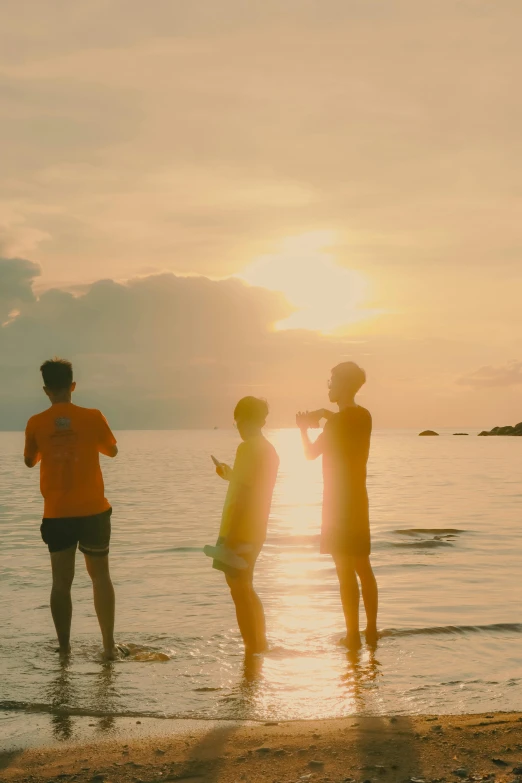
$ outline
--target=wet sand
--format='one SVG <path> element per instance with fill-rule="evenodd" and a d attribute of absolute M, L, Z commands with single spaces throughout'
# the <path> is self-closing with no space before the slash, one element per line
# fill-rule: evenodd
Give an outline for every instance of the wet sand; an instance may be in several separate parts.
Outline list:
<path fill-rule="evenodd" d="M 106 740 L 95 743 L 72 744 L 0 753 L 0 780 L 35 783 L 51 780 L 100 783 L 156 783 L 161 780 L 182 783 L 234 783 L 239 780 L 254 783 L 292 783 L 299 781 L 326 783 L 381 781 L 388 783 L 462 781 L 489 781 L 496 783 L 522 783 L 522 714 L 501 713 L 484 715 L 393 717 L 355 717 L 331 720 L 291 722 L 275 724 L 201 723 L 171 735 L 167 733 L 130 740 Z"/>

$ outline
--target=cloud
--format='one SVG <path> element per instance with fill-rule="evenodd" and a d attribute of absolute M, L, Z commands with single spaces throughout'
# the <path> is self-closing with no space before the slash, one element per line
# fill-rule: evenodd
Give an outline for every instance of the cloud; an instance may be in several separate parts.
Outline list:
<path fill-rule="evenodd" d="M 503 366 L 484 366 L 458 379 L 457 384 L 478 389 L 496 387 L 505 387 L 518 385 L 522 385 L 522 361 L 512 361 Z"/>
<path fill-rule="evenodd" d="M 9 316 L 10 312 L 20 305 L 33 302 L 35 298 L 32 288 L 34 278 L 41 274 L 39 265 L 28 260 L 16 258 L 0 258 L 0 325 Z"/>
<path fill-rule="evenodd" d="M 73 360 L 78 381 L 78 403 L 104 408 L 116 428 L 165 428 L 228 425 L 235 401 L 247 393 L 259 394 L 274 402 L 274 422 L 288 421 L 299 399 L 311 392 L 323 398 L 327 372 L 350 346 L 339 340 L 328 340 L 310 331 L 276 332 L 272 326 L 289 315 L 292 309 L 281 294 L 250 286 L 236 279 L 216 281 L 201 277 L 182 277 L 169 274 L 148 276 L 123 283 L 100 279 L 77 294 L 56 287 L 35 298 L 30 284 L 39 267 L 21 259 L 4 260 L 2 281 L 9 284 L 8 308 L 18 302 L 20 314 L 0 329 L 0 426 L 23 427 L 27 415 L 45 406 L 38 370 L 41 360 L 57 354 Z"/>
<path fill-rule="evenodd" d="M 462 366 L 462 356 L 476 364 L 504 355 L 493 345 L 435 337 L 407 337 L 391 333 L 386 327 L 392 316 L 386 315 L 379 331 L 369 329 L 366 323 L 353 326 L 346 334 L 324 335 L 305 329 L 276 330 L 275 325 L 289 317 L 294 310 L 282 293 L 249 285 L 236 278 L 214 280 L 199 276 L 185 277 L 169 273 L 149 275 L 123 282 L 106 279 L 71 289 L 56 287 L 36 296 L 31 285 L 39 275 L 39 266 L 25 259 L 3 258 L 0 267 L 0 305 L 4 314 L 0 331 L 0 429 L 22 429 L 30 415 L 46 406 L 38 369 L 43 360 L 57 354 L 73 360 L 78 387 L 75 397 L 77 404 L 101 408 L 116 429 L 164 429 L 229 426 L 234 405 L 246 393 L 266 397 L 271 405 L 270 423 L 274 426 L 291 426 L 296 409 L 327 405 L 326 381 L 333 365 L 351 358 L 367 370 L 368 382 L 361 393 L 361 403 L 371 409 L 376 426 L 437 426 L 464 425 L 493 426 L 500 405 L 505 415 L 519 420 L 519 397 L 515 385 L 488 397 L 473 394 L 453 380 Z"/>

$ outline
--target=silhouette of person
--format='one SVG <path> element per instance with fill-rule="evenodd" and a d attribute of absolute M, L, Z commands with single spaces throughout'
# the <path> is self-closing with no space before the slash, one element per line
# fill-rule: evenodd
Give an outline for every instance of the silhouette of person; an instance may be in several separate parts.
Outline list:
<path fill-rule="evenodd" d="M 347 634 L 343 641 L 350 648 L 355 648 L 361 644 L 359 625 L 359 578 L 367 617 L 366 640 L 373 645 L 377 639 L 378 588 L 370 561 L 371 546 L 366 473 L 372 425 L 370 412 L 355 402 L 355 396 L 366 380 L 365 372 L 353 362 L 344 362 L 333 368 L 329 385 L 329 400 L 338 405 L 339 413 L 334 413 L 325 409 L 297 413 L 296 422 L 300 429 L 306 457 L 312 460 L 322 455 L 324 484 L 321 538 L 321 553 L 332 555 L 338 576 Z M 318 427 L 322 418 L 327 420 L 323 432 L 314 443 L 309 439 L 308 428 Z"/>
<path fill-rule="evenodd" d="M 40 486 L 44 501 L 44 513 L 41 528 L 42 540 L 47 544 L 50 553 L 52 572 L 51 611 L 62 656 L 69 654 L 72 612 L 71 589 L 74 577 L 76 549 L 78 545 L 85 558 L 86 567 L 93 584 L 94 603 L 103 639 L 104 657 L 110 661 L 119 656 L 114 641 L 115 597 L 108 564 L 112 509 L 104 495 L 104 484 L 99 461 L 99 453 L 114 458 L 118 452 L 115 438 L 106 420 L 99 410 L 78 407 L 70 400 L 76 387 L 71 362 L 56 358 L 41 365 L 45 393 L 52 404 L 48 409 L 30 418 L 26 428 L 24 459 L 26 466 L 31 468 L 41 461 Z"/>
<path fill-rule="evenodd" d="M 242 442 L 238 447 L 233 468 L 221 462 L 216 467 L 217 474 L 229 483 L 217 545 L 223 545 L 229 550 L 241 552 L 241 556 L 247 563 L 247 569 L 235 568 L 215 558 L 213 567 L 223 571 L 235 605 L 238 626 L 244 642 L 246 655 L 263 652 L 267 647 L 265 616 L 261 601 L 254 588 L 253 581 L 255 564 L 265 541 L 273 493 L 279 465 L 279 458 L 273 446 L 264 436 L 262 432 L 269 410 L 266 401 L 252 397 L 245 397 L 238 402 L 234 412 L 234 420 Z"/>

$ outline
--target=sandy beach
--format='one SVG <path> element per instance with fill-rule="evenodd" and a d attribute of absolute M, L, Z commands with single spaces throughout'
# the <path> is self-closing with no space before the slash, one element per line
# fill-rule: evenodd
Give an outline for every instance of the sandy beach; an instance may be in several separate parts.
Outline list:
<path fill-rule="evenodd" d="M 292 783 L 297 780 L 315 783 L 339 783 L 343 781 L 380 781 L 397 782 L 488 781 L 513 783 L 522 781 L 522 714 L 397 717 L 355 717 L 333 720 L 256 724 L 215 724 L 171 736 L 150 736 L 137 739 L 50 747 L 0 753 L 0 779 L 7 781 L 95 781 L 99 783 L 150 783 L 161 780 L 182 783 L 233 783 L 238 780 L 259 783 Z"/>

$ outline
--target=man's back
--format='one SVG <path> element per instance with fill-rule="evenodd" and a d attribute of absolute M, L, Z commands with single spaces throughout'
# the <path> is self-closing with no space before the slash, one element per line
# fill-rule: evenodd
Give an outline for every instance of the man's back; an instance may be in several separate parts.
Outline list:
<path fill-rule="evenodd" d="M 44 518 L 79 517 L 96 515 L 111 507 L 104 495 L 104 484 L 99 462 L 99 452 L 108 453 L 116 441 L 104 417 L 98 410 L 79 407 L 69 402 L 55 403 L 43 412 L 32 417 L 27 424 L 25 456 L 35 458 L 40 455 L 41 461 L 40 488 L 45 501 Z"/>
<path fill-rule="evenodd" d="M 343 540 L 361 537 L 369 542 L 369 522 L 368 499 L 366 484 L 366 470 L 369 451 L 372 422 L 370 412 L 361 406 L 353 406 L 344 409 L 331 417 L 324 428 L 323 467 L 324 484 L 323 523 L 327 538 L 333 537 L 340 545 Z"/>

